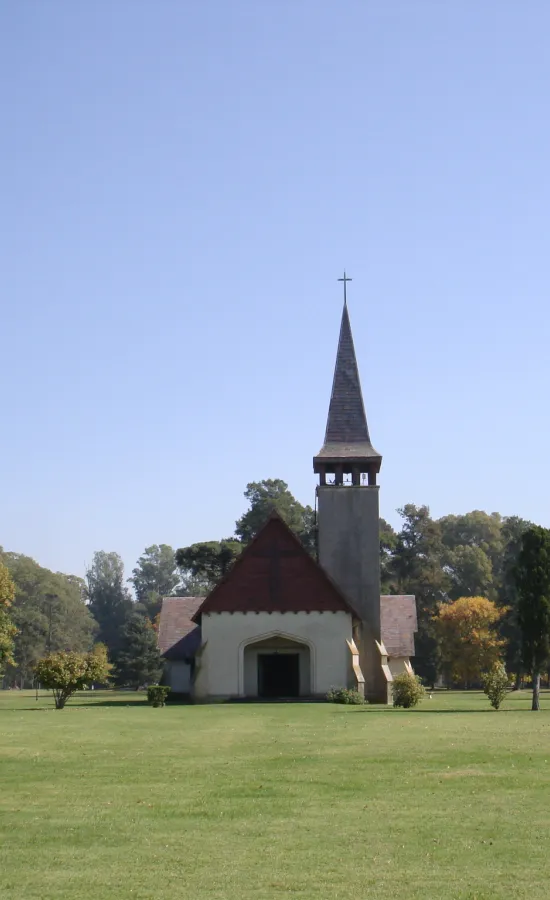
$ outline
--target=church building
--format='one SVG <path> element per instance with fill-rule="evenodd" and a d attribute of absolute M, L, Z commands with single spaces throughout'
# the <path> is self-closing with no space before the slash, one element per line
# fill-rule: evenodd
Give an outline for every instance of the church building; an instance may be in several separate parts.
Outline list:
<path fill-rule="evenodd" d="M 278 514 L 273 513 L 227 573 L 207 597 L 168 597 L 163 600 L 159 628 L 159 646 L 165 662 L 164 681 L 176 695 L 185 695 L 197 701 L 246 698 L 271 699 L 323 698 L 331 688 L 355 688 L 371 702 L 391 703 L 391 683 L 395 674 L 412 670 L 410 659 L 414 654 L 414 634 L 417 628 L 414 596 L 380 596 L 379 488 L 376 482 L 383 458 L 372 445 L 366 418 L 346 299 L 345 298 L 324 444 L 312 462 L 317 477 L 317 560 L 312 557 Z"/>

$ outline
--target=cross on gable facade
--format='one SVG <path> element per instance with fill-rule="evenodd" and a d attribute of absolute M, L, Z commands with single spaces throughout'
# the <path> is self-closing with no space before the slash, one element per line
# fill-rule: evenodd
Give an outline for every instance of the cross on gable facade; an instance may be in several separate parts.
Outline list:
<path fill-rule="evenodd" d="M 269 561 L 268 585 L 271 605 L 275 608 L 280 608 L 282 603 L 281 580 L 281 560 L 287 558 L 300 556 L 297 547 L 287 547 L 281 546 L 278 536 L 274 536 L 272 543 L 268 546 L 264 548 L 257 548 L 252 551 L 252 555 Z"/>

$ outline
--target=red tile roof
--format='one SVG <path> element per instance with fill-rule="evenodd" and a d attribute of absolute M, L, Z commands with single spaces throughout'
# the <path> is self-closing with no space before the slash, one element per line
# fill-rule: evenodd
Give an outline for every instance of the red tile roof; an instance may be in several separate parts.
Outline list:
<path fill-rule="evenodd" d="M 415 655 L 414 634 L 417 630 L 417 619 L 416 604 L 414 595 L 381 595 L 381 637 L 390 657 L 411 657 Z"/>
<path fill-rule="evenodd" d="M 353 610 L 340 591 L 320 566 L 308 553 L 294 534 L 277 513 L 272 513 L 265 525 L 237 559 L 229 572 L 207 597 L 200 610 L 201 614 L 223 612 L 284 612 L 343 611 L 353 614 Z"/>
<path fill-rule="evenodd" d="M 163 597 L 159 624 L 158 645 L 162 655 L 167 659 L 181 659 L 193 657 L 200 644 L 200 629 L 192 619 L 197 612 L 205 598 L 201 597 Z"/>

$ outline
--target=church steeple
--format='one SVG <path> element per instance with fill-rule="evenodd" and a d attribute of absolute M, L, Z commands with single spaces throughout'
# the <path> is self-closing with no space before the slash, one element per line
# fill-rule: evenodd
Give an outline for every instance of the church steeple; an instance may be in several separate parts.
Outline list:
<path fill-rule="evenodd" d="M 345 297 L 342 317 L 335 369 L 324 443 L 319 453 L 314 459 L 314 472 L 320 475 L 320 484 L 326 485 L 326 474 L 334 474 L 334 484 L 339 485 L 344 484 L 344 475 L 351 475 L 351 483 L 357 486 L 361 485 L 361 475 L 368 474 L 368 485 L 376 485 L 376 475 L 380 470 L 382 458 L 372 445 L 369 433 L 363 400 L 346 298 Z"/>
<path fill-rule="evenodd" d="M 376 483 L 376 476 L 380 469 L 382 458 L 372 445 L 365 412 L 345 293 L 344 304 L 324 445 L 312 462 L 320 481 L 316 491 L 318 509 L 317 526 L 319 562 L 348 599 L 360 619 L 356 644 L 359 649 L 360 667 L 365 679 L 365 694 L 369 700 L 387 702 L 388 697 L 386 680 L 382 670 L 376 642 L 381 643 L 379 505 L 379 489 Z M 344 292 L 349 279 L 344 274 Z"/>

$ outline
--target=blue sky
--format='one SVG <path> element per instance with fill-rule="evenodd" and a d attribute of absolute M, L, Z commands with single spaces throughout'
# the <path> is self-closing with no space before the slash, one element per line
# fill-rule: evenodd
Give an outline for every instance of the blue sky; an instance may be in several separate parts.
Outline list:
<path fill-rule="evenodd" d="M 348 298 L 371 435 L 384 460 L 380 481 L 382 515 L 397 525 L 396 508 L 408 502 L 429 504 L 435 516 L 475 509 L 517 514 L 550 527 L 550 490 L 548 477 L 550 121 L 548 112 L 550 3 L 512 0 L 343 0 L 119 0 L 115 3 L 10 2 L 0 8 L 1 190 L 2 197 L 0 363 L 3 426 L 0 543 L 57 570 L 82 574 L 95 549 L 118 550 L 130 570 L 144 546 L 161 541 L 177 546 L 229 535 L 246 504 L 242 495 L 248 480 L 283 477 L 301 502 L 314 502 L 313 456 L 323 441 L 340 318 L 342 269 L 353 277 Z"/>

